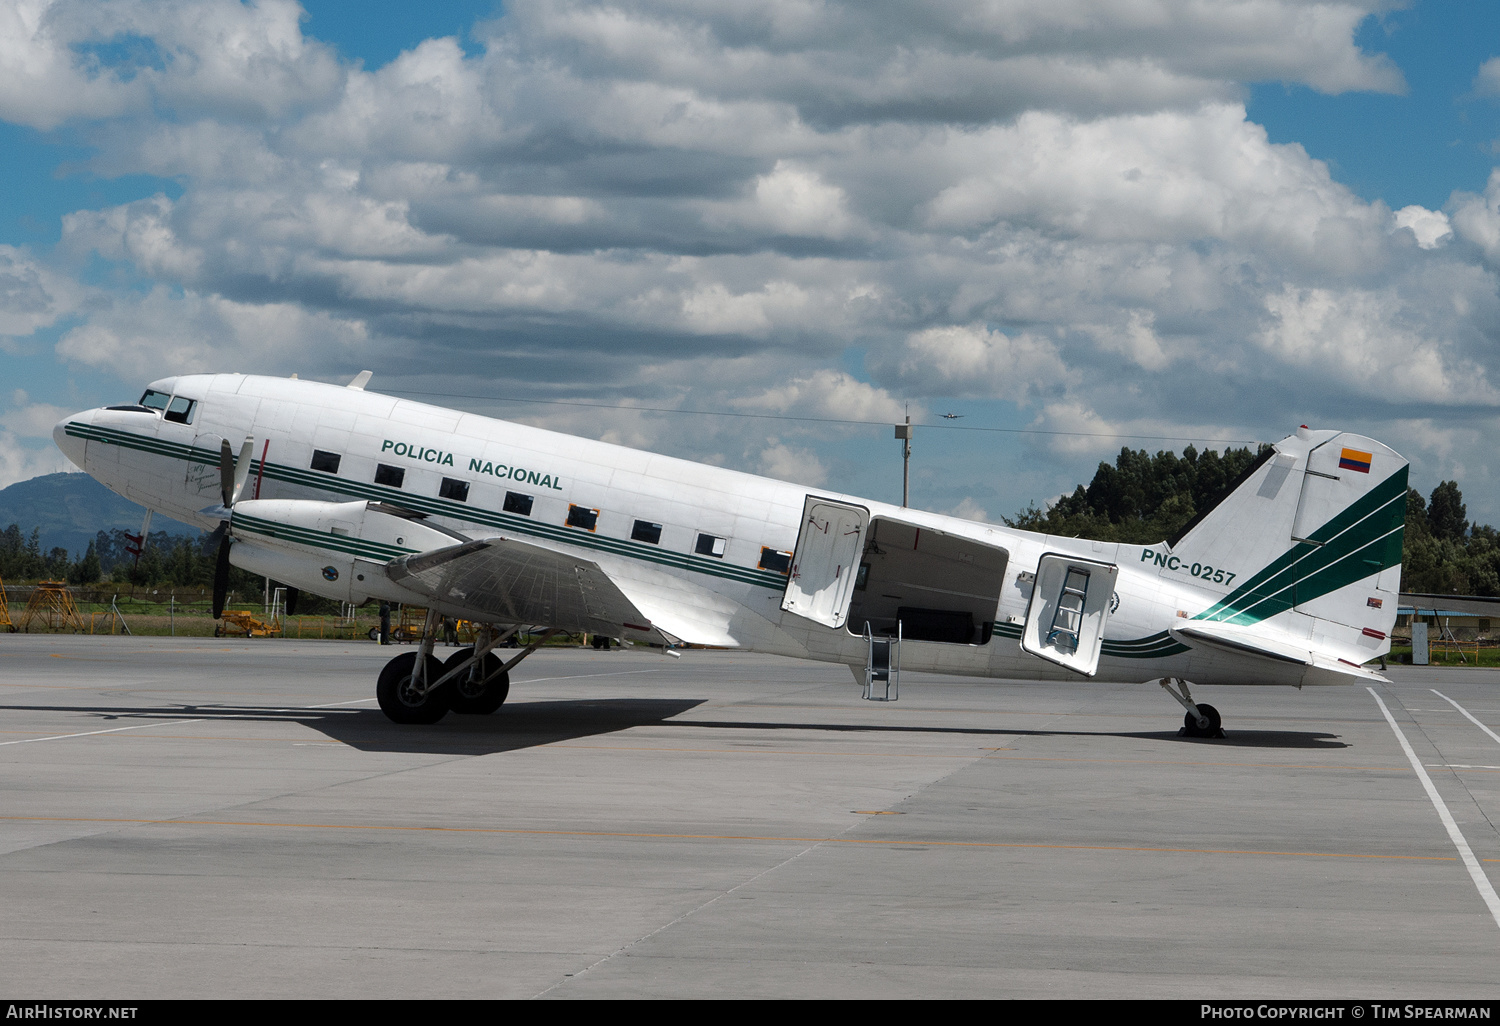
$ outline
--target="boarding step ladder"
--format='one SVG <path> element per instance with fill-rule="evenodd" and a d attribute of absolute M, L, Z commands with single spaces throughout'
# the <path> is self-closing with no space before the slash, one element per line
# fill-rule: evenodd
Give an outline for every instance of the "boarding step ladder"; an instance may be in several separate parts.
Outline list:
<path fill-rule="evenodd" d="M 865 627 L 865 639 L 867 643 L 867 658 L 865 680 L 862 698 L 871 701 L 897 701 L 899 696 L 900 650 L 902 624 L 897 620 L 895 637 L 874 635 L 867 620 Z"/>
<path fill-rule="evenodd" d="M 1074 566 L 1069 568 L 1060 592 L 1054 617 L 1046 637 L 1046 643 L 1072 654 L 1078 649 L 1084 610 L 1086 605 L 1090 574 L 1086 569 Z"/>

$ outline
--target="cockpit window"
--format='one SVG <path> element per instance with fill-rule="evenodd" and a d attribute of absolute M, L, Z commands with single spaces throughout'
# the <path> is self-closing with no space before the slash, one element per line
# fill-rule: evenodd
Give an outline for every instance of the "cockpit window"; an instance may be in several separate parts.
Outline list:
<path fill-rule="evenodd" d="M 164 420 L 186 424 L 191 424 L 195 413 L 196 401 L 181 396 L 177 396 L 171 400 L 164 415 Z"/>
<path fill-rule="evenodd" d="M 164 410 L 167 406 L 170 398 L 170 394 L 147 389 L 141 398 L 139 405 L 155 410 Z"/>

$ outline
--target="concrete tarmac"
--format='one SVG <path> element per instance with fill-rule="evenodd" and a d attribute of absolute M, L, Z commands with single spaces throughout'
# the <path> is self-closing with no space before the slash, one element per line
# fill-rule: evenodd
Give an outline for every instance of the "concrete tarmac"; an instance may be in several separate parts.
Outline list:
<path fill-rule="evenodd" d="M 433 727 L 396 727 L 374 706 L 374 676 L 396 650 L 360 643 L 0 635 L 0 987 L 7 998 L 849 997 L 1500 998 L 1500 905 L 1490 906 L 1500 867 L 1500 672 L 1395 668 L 1391 687 L 1194 689 L 1223 712 L 1225 740 L 1180 739 L 1181 709 L 1155 684 L 997 682 L 907 674 L 898 704 L 864 703 L 846 668 L 728 652 L 543 650 L 515 670 L 510 701 L 493 717 L 449 717 Z"/>

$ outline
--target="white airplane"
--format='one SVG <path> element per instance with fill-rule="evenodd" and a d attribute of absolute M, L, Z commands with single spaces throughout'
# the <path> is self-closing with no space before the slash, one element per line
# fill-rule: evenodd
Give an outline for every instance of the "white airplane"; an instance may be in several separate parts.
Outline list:
<path fill-rule="evenodd" d="M 448 712 L 493 713 L 509 693 L 509 672 L 535 645 L 503 665 L 493 650 L 526 624 L 652 644 L 718 646 L 847 664 L 870 698 L 895 698 L 899 669 L 988 677 L 1161 683 L 1185 709 L 1185 734 L 1222 737 L 1218 711 L 1193 699 L 1187 685 L 1321 685 L 1385 679 L 1362 665 L 1388 652 L 1397 611 L 1408 462 L 1378 441 L 1337 431 L 1300 429 L 1280 442 L 1224 498 L 1169 542 L 1143 546 L 1047 536 L 892 505 L 367 392 L 367 370 L 346 386 L 241 374 L 185 375 L 152 382 L 137 404 L 88 410 L 59 422 L 53 436 L 70 460 L 112 489 L 160 514 L 222 531 L 214 610 L 220 612 L 230 563 L 304 591 L 359 604 L 371 598 L 428 607 L 430 640 L 442 615 L 482 624 L 477 644 L 439 663 L 430 641 L 389 661 L 376 684 L 381 709 L 397 723 L 433 723 Z"/>

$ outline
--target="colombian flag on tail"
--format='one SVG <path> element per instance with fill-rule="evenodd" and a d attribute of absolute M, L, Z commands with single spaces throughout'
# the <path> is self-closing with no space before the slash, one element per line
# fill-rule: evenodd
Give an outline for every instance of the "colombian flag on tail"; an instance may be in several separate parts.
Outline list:
<path fill-rule="evenodd" d="M 1372 453 L 1347 448 L 1342 448 L 1339 465 L 1340 469 L 1356 471 L 1362 473 L 1369 473 L 1371 468 Z"/>

